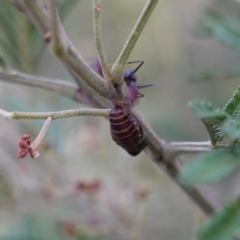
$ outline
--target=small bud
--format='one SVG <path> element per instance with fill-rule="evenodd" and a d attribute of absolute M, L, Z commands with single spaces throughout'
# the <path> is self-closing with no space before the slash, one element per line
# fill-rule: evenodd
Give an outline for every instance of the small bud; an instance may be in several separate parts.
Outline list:
<path fill-rule="evenodd" d="M 137 197 L 140 201 L 145 199 L 150 193 L 151 192 L 151 188 L 152 188 L 150 183 L 143 183 L 138 186 L 137 187 L 135 191 L 135 193 Z"/>
<path fill-rule="evenodd" d="M 26 157 L 27 154 L 30 154 L 31 158 L 35 159 L 36 158 L 40 156 L 39 152 L 32 149 L 30 145 L 31 145 L 31 140 L 29 135 L 24 134 L 21 138 L 18 145 L 19 147 L 17 155 L 18 158 L 22 158 Z"/>
<path fill-rule="evenodd" d="M 44 38 L 45 42 L 49 43 L 51 40 L 52 35 L 50 31 L 49 31 L 45 33 Z"/>

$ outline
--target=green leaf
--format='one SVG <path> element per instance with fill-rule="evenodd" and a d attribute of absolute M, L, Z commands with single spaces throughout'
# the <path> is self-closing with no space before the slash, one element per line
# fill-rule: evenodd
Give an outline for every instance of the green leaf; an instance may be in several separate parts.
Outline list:
<path fill-rule="evenodd" d="M 222 141 L 223 137 L 223 135 L 220 128 L 218 127 L 220 126 L 213 121 L 209 119 L 201 119 L 201 120 L 203 123 L 207 131 L 212 145 L 214 146 L 218 143 Z"/>
<path fill-rule="evenodd" d="M 196 115 L 202 119 L 210 119 L 208 118 L 214 119 L 212 118 L 216 119 L 216 121 L 222 122 L 223 120 L 229 116 L 224 110 L 217 108 L 213 108 L 212 104 L 210 102 L 200 101 L 192 101 L 194 102 L 189 102 L 188 106 L 190 110 L 196 114 Z"/>
<path fill-rule="evenodd" d="M 225 120 L 229 116 L 224 110 L 220 109 L 214 109 L 211 103 L 203 101 L 194 101 L 188 103 L 188 108 L 192 111 L 200 118 L 204 125 L 207 131 L 212 144 L 214 146 L 223 139 L 223 136 L 220 129 L 219 124 Z"/>
<path fill-rule="evenodd" d="M 224 208 L 224 209 L 217 213 L 213 215 L 210 219 L 205 222 L 198 232 L 198 239 L 201 240 L 231 240 L 238 236 L 240 233 L 240 199 L 239 199 L 231 204 L 230 204 Z"/>
<path fill-rule="evenodd" d="M 236 118 L 238 115 L 240 111 L 240 86 L 239 89 L 235 91 L 233 96 L 228 102 L 224 108 L 223 110 L 234 118 Z"/>
<path fill-rule="evenodd" d="M 225 121 L 221 128 L 223 133 L 227 136 L 229 140 L 233 142 L 240 139 L 240 122 L 235 120 L 230 119 L 226 121 Z"/>
<path fill-rule="evenodd" d="M 203 183 L 209 183 L 217 181 L 228 174 L 233 170 L 234 170 L 236 166 L 240 164 L 240 155 L 239 148 L 226 148 L 224 149 L 217 149 L 210 152 L 202 154 L 193 159 L 187 164 L 179 178 L 180 182 L 185 185 L 192 186 L 196 184 Z"/>
<path fill-rule="evenodd" d="M 212 37 L 224 44 L 235 49 L 240 50 L 240 38 L 239 23 L 237 24 L 233 24 L 233 22 L 224 18 L 222 15 L 213 10 L 208 10 L 210 11 L 207 11 L 203 18 L 198 22 L 197 26 L 196 33 L 201 36 L 205 36 Z"/>

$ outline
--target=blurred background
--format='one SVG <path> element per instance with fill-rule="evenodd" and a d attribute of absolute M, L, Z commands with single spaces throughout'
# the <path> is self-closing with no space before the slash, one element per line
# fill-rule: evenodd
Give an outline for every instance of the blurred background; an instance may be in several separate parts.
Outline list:
<path fill-rule="evenodd" d="M 0 239 L 35 239 L 40 240 L 71 239 L 93 240 L 117 239 L 160 239 L 183 240 L 194 239 L 195 230 L 204 218 L 201 213 L 182 191 L 149 160 L 144 152 L 133 158 L 111 140 L 108 121 L 103 118 L 79 117 L 54 121 L 40 147 L 41 156 L 34 160 L 29 157 L 22 159 L 17 159 L 18 142 L 23 134 L 29 134 L 32 140 L 36 137 L 44 121 L 38 120 L 22 120 L 12 121 L 0 118 Z M 239 84 L 240 70 L 239 66 L 240 34 L 240 3 L 236 1 L 214 0 L 160 0 L 128 60 L 145 60 L 144 64 L 137 74 L 139 84 L 153 83 L 154 87 L 142 90 L 144 96 L 136 105 L 137 110 L 161 137 L 169 141 L 207 141 L 207 135 L 200 121 L 186 107 L 187 102 L 194 99 L 204 99 L 212 102 L 214 106 L 223 107 Z M 75 83 L 61 63 L 51 53 L 34 27 L 6 0 L 0 0 L 0 52 L 10 68 L 44 77 L 63 79 Z M 102 34 L 108 62 L 113 63 L 121 50 L 146 1 L 142 0 L 123 1 L 111 0 L 102 0 Z M 19 85 L 15 85 L 0 81 L 0 107 L 8 111 L 55 111 L 80 107 L 81 105 L 51 92 Z M 91 0 L 60 0 L 59 7 L 62 20 L 66 31 L 76 47 L 90 65 L 97 57 L 93 38 L 92 9 Z M 232 199 L 239 190 L 239 179 L 237 170 L 230 177 L 213 186 L 209 186 L 209 192 L 221 202 Z"/>

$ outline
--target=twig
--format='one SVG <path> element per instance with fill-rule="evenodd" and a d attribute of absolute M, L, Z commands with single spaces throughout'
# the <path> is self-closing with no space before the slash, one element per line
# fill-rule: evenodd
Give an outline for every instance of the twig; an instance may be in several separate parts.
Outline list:
<path fill-rule="evenodd" d="M 106 56 L 105 54 L 101 36 L 101 9 L 100 0 L 93 0 L 93 19 L 94 33 L 94 37 L 97 50 L 99 59 L 101 66 L 103 74 L 105 80 L 110 83 L 112 80 L 112 79 L 108 64 L 107 63 Z"/>
<path fill-rule="evenodd" d="M 27 74 L 21 72 L 13 71 L 4 71 L 0 70 L 0 81 L 4 81 L 8 83 L 21 84 L 28 86 L 39 88 L 55 92 L 59 94 L 67 97 L 75 101 L 79 101 L 78 97 L 77 96 L 77 92 L 78 88 L 77 87 L 62 80 L 45 78 L 41 77 L 37 77 L 33 75 Z"/>
<path fill-rule="evenodd" d="M 87 85 L 81 79 L 75 72 L 70 69 L 71 68 L 66 67 L 72 76 L 76 83 L 78 83 L 79 88 L 77 92 L 77 99 L 83 99 L 82 101 L 87 104 L 95 108 L 107 108 L 111 107 L 111 103 L 106 99 L 97 94 L 96 93 L 96 92 Z"/>
<path fill-rule="evenodd" d="M 54 53 L 58 54 L 56 55 L 61 55 L 64 53 L 60 52 L 65 50 L 63 46 L 64 46 L 63 40 L 61 37 L 61 27 L 59 18 L 56 4 L 55 0 L 50 0 L 51 16 L 51 33 L 52 33 L 51 37 L 53 48 Z"/>
<path fill-rule="evenodd" d="M 159 0 L 148 0 L 134 27 L 123 48 L 120 54 L 115 62 L 112 67 L 113 82 L 118 85 L 122 85 L 123 81 L 122 77 L 121 77 L 130 54 L 134 47 L 134 46 L 138 39 L 148 20 L 158 1 Z"/>
<path fill-rule="evenodd" d="M 50 29 L 50 23 L 49 18 L 38 3 L 39 3 L 39 1 L 27 0 L 23 0 L 22 3 L 21 10 L 32 22 L 38 29 L 42 34 L 44 36 L 49 33 Z M 12 2 L 13 5 L 17 4 L 14 2 Z"/>
<path fill-rule="evenodd" d="M 18 111 L 11 112 L 7 112 L 3 110 L 0 109 L 0 115 L 1 115 L 10 119 L 47 119 L 48 117 L 52 117 L 53 120 L 62 118 L 66 118 L 80 116 L 108 116 L 109 114 L 110 109 L 94 109 L 83 108 L 79 109 L 76 109 L 60 111 L 52 112 L 16 112 Z"/>
<path fill-rule="evenodd" d="M 209 152 L 212 148 L 211 142 L 207 141 L 209 142 L 171 142 L 166 145 L 164 150 L 165 152 L 164 156 L 170 159 L 170 158 L 174 159 L 174 157 L 179 156 L 185 154 L 193 154 L 205 152 Z"/>
<path fill-rule="evenodd" d="M 32 150 L 35 150 L 41 142 L 43 139 L 53 119 L 51 116 L 49 116 L 44 123 L 43 127 L 42 128 L 37 137 L 31 145 L 32 146 L 30 146 Z"/>

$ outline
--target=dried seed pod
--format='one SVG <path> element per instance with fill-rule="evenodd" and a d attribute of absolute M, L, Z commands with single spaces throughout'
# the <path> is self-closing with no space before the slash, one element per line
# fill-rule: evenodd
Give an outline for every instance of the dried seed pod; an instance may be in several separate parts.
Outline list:
<path fill-rule="evenodd" d="M 112 138 L 116 143 L 117 144 L 127 151 L 130 155 L 135 156 L 139 154 L 147 145 L 147 140 L 143 132 L 142 128 L 140 124 L 131 114 L 128 109 L 118 104 L 110 111 L 109 117 L 110 123 L 110 127 Z"/>

